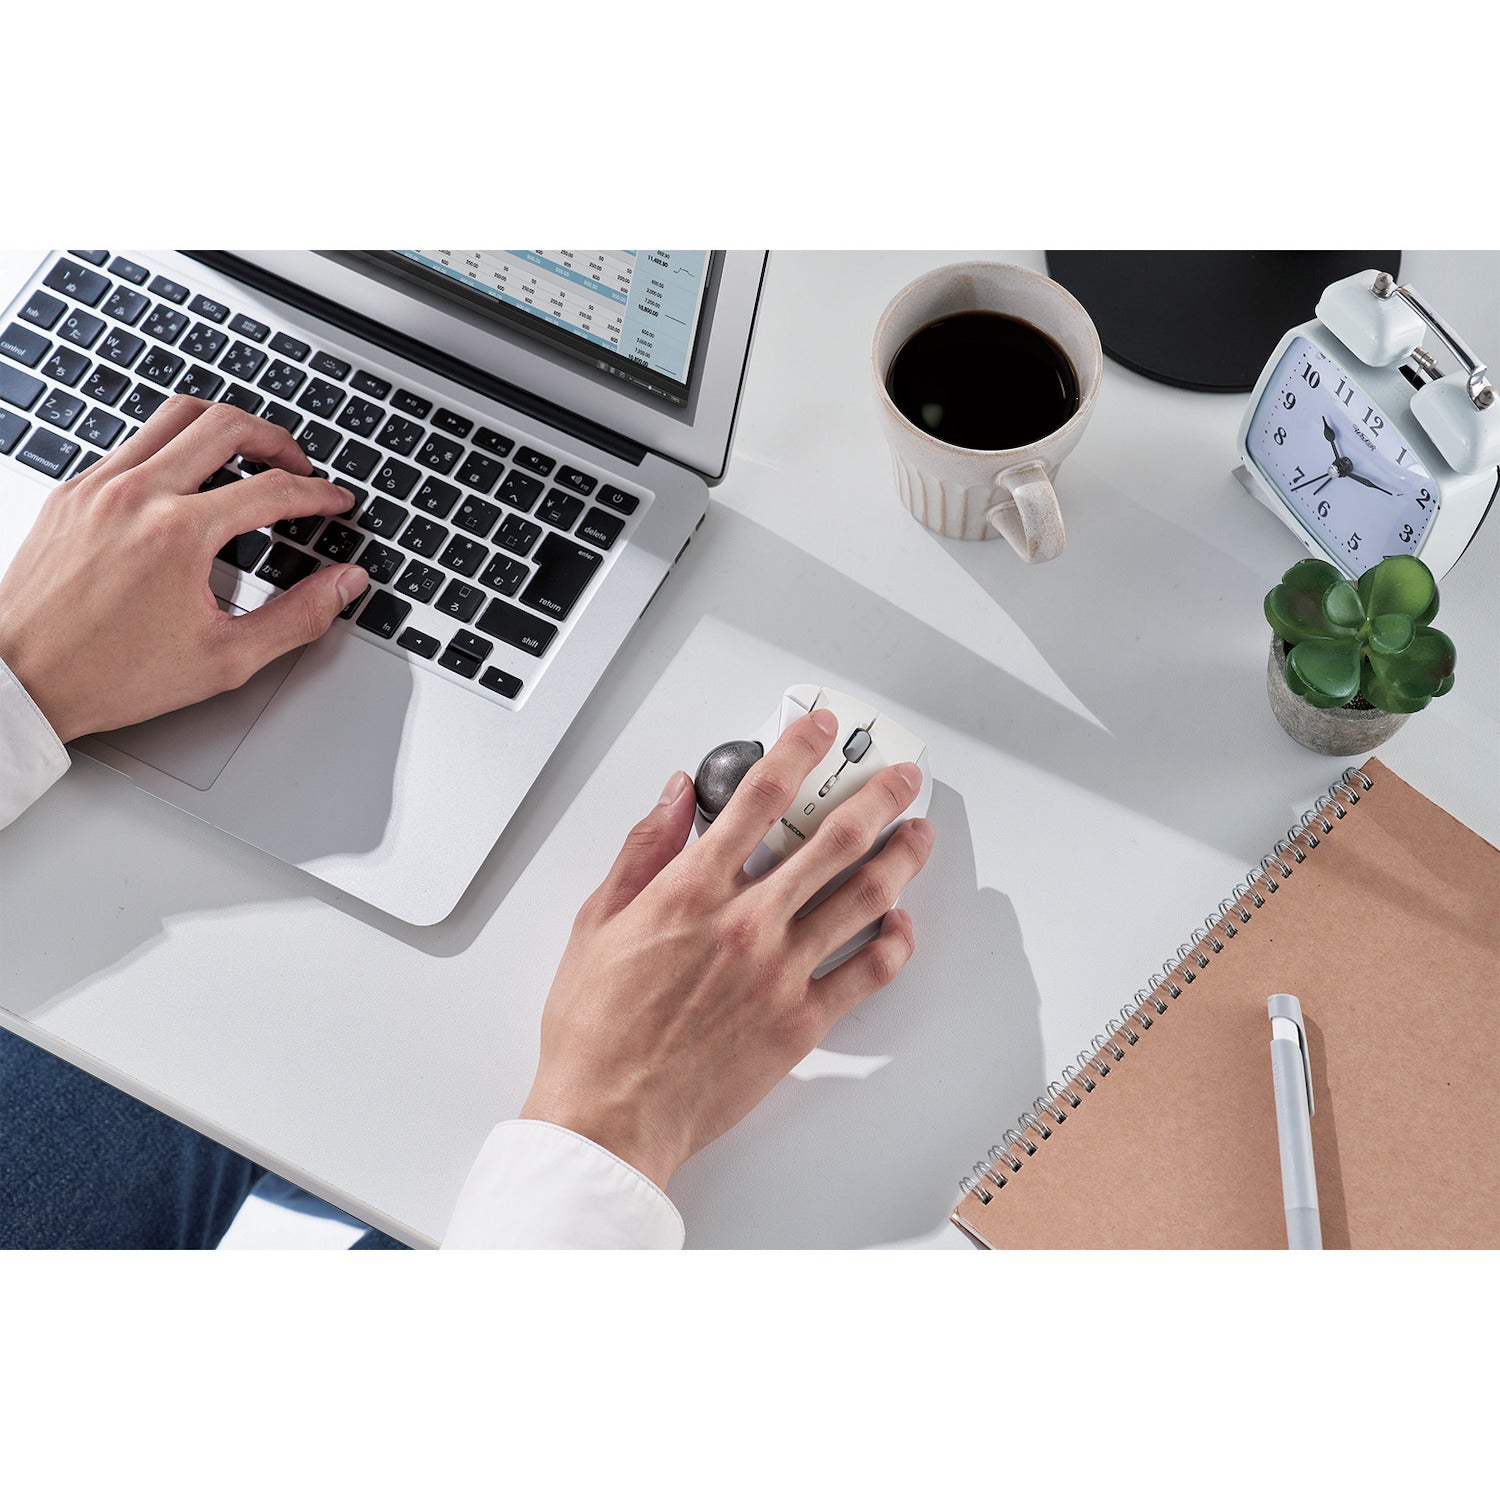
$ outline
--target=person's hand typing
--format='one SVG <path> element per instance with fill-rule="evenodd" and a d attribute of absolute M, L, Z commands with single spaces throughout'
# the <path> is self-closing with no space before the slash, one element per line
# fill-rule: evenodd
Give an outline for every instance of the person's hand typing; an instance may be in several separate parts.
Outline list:
<path fill-rule="evenodd" d="M 806 916 L 797 913 L 820 888 L 868 850 L 880 832 L 910 805 L 921 782 L 914 764 L 886 769 L 824 820 L 811 839 L 765 876 L 749 880 L 742 865 L 790 804 L 802 781 L 827 751 L 838 728 L 833 714 L 821 710 L 798 720 L 748 774 L 705 835 L 685 850 L 696 806 L 691 779 L 679 771 L 656 808 L 632 830 L 609 876 L 582 907 L 542 1014 L 541 1061 L 521 1118 L 550 1121 L 590 1138 L 664 1187 L 682 1161 L 741 1119 L 826 1033 L 839 1017 L 895 977 L 914 950 L 911 919 L 891 906 L 926 861 L 934 839 L 930 822 L 913 820 L 840 889 Z M 813 970 L 842 943 L 878 918 L 879 937 L 827 975 L 813 980 Z"/>
<path fill-rule="evenodd" d="M 285 518 L 343 513 L 351 504 L 350 493 L 311 475 L 311 464 L 284 429 L 231 407 L 175 395 L 118 450 L 54 489 L 0 584 L 0 655 L 64 741 L 143 720 L 240 685 L 273 658 L 320 637 L 342 609 L 368 587 L 368 575 L 357 565 L 326 567 L 250 613 L 235 617 L 219 609 L 208 583 L 213 556 L 229 538 Z M 198 486 L 236 455 L 271 466 L 265 472 L 203 494 Z"/>

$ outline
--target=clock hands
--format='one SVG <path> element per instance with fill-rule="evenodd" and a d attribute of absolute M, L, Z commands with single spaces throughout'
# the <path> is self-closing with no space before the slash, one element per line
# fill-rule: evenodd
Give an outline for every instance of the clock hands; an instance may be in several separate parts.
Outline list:
<path fill-rule="evenodd" d="M 1327 418 L 1323 418 L 1323 432 L 1326 439 L 1331 445 L 1336 462 L 1343 457 L 1339 449 L 1335 432 Z"/>
<path fill-rule="evenodd" d="M 1347 476 L 1364 486 L 1378 490 L 1389 495 L 1394 494 L 1391 491 L 1356 473 L 1351 471 Z"/>
<path fill-rule="evenodd" d="M 1291 493 L 1308 485 L 1316 483 L 1321 479 L 1325 482 L 1333 476 L 1331 473 L 1317 473 L 1291 487 Z"/>

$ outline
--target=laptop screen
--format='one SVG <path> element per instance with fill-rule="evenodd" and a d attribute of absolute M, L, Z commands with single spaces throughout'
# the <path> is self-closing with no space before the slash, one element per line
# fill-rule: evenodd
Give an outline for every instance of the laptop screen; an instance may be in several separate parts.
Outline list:
<path fill-rule="evenodd" d="M 461 250 L 429 249 L 393 251 L 403 271 L 454 297 L 673 404 L 687 404 L 712 254 L 705 250 Z"/>

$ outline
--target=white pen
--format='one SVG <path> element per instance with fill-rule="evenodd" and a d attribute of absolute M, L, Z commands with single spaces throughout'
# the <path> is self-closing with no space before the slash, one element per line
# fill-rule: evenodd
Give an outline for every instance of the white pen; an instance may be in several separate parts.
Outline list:
<path fill-rule="evenodd" d="M 1305 1026 L 1298 998 L 1284 993 L 1268 997 L 1268 1011 L 1272 1026 L 1271 1057 L 1288 1248 L 1294 1250 L 1322 1250 L 1322 1245 L 1311 1129 L 1313 1107 L 1311 1067 Z"/>

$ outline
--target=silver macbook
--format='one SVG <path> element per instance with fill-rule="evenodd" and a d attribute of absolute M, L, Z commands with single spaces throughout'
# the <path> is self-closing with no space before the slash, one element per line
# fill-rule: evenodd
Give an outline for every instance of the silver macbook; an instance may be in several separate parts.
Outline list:
<path fill-rule="evenodd" d="M 447 916 L 705 515 L 708 487 L 725 473 L 765 265 L 761 252 L 423 249 L 363 252 L 53 252 L 29 273 L 7 256 L 14 296 L 0 322 L 0 570 L 8 565 L 49 490 L 119 444 L 175 390 L 235 404 L 286 427 L 319 470 L 355 493 L 356 507 L 343 518 L 292 520 L 232 540 L 214 561 L 210 583 L 223 608 L 248 611 L 326 562 L 360 562 L 371 574 L 372 588 L 321 641 L 274 662 L 238 691 L 76 747 L 130 777 L 138 787 L 406 921 L 426 926 Z M 208 484 L 235 482 L 233 467 Z"/>

